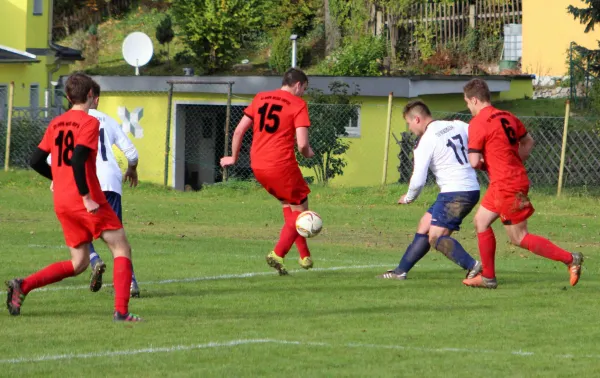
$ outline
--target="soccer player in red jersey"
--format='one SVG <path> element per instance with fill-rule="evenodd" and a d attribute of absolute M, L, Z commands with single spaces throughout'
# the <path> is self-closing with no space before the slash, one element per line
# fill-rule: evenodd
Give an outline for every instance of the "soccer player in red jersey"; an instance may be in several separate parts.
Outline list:
<path fill-rule="evenodd" d="M 66 85 L 66 94 L 73 106 L 71 110 L 53 119 L 50 123 L 41 142 L 31 158 L 31 167 L 46 178 L 53 180 L 54 186 L 53 196 L 55 212 L 62 226 L 66 243 L 71 253 L 71 260 L 57 262 L 23 279 L 16 278 L 7 282 L 8 290 L 7 305 L 10 315 L 19 315 L 23 301 L 28 293 L 33 290 L 79 274 L 85 271 L 89 264 L 89 246 L 93 239 L 100 237 L 106 242 L 114 257 L 115 321 L 141 321 L 140 317 L 128 312 L 129 292 L 132 276 L 131 249 L 120 221 L 108 203 L 101 189 L 96 173 L 96 157 L 98 148 L 99 128 L 99 120 L 87 114 L 94 100 L 92 90 L 94 82 L 89 76 L 82 74 L 73 74 L 68 79 Z M 45 162 L 50 152 L 52 156 L 51 167 Z"/>
<path fill-rule="evenodd" d="M 306 102 L 301 98 L 308 85 L 308 77 L 300 70 L 291 68 L 284 75 L 281 89 L 258 93 L 248 107 L 244 110 L 244 114 L 235 131 L 232 140 L 232 156 L 226 156 L 221 159 L 221 166 L 226 167 L 235 164 L 238 158 L 243 136 L 249 128 L 253 127 L 253 137 L 250 155 L 252 168 L 255 178 L 267 191 L 282 203 L 284 218 L 284 223 L 279 240 L 274 249 L 266 256 L 267 263 L 282 275 L 288 275 L 284 262 L 284 258 L 295 242 L 300 254 L 299 264 L 302 268 L 310 270 L 313 266 L 306 240 L 297 233 L 295 226 L 296 219 L 302 211 L 308 210 L 308 195 L 310 191 L 302 175 L 295 157 L 294 146 L 297 142 L 299 152 L 308 159 L 315 155 L 309 143 L 308 130 L 310 123 Z"/>
<path fill-rule="evenodd" d="M 576 285 L 580 277 L 583 258 L 582 253 L 570 253 L 560 248 L 545 238 L 528 232 L 527 219 L 534 213 L 534 209 L 528 197 L 529 181 L 524 163 L 529 156 L 534 144 L 533 139 L 519 119 L 511 113 L 494 108 L 491 104 L 491 95 L 486 82 L 480 79 L 473 79 L 464 86 L 464 98 L 473 116 L 469 126 L 469 140 L 468 144 L 469 160 L 473 167 L 479 169 L 487 169 L 489 175 L 490 183 L 474 219 L 483 269 L 481 274 L 473 278 L 462 280 L 466 286 L 496 289 L 495 264 L 496 241 L 491 224 L 500 217 L 511 243 L 546 258 L 562 262 L 567 265 L 570 275 L 570 285 Z"/>

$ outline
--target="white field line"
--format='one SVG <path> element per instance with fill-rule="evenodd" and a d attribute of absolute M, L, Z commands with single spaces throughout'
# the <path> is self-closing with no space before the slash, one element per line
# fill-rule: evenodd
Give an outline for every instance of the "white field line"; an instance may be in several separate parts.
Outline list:
<path fill-rule="evenodd" d="M 440 353 L 481 354 L 489 354 L 510 355 L 522 357 L 547 356 L 547 354 L 522 351 L 511 351 L 489 350 L 458 348 L 434 348 L 397 345 L 364 344 L 360 343 L 335 344 L 323 342 L 316 342 L 294 341 L 271 339 L 241 339 L 222 342 L 211 342 L 202 344 L 182 345 L 177 345 L 162 347 L 155 347 L 151 346 L 147 348 L 125 350 L 70 354 L 45 355 L 30 357 L 23 357 L 0 360 L 0 364 L 14 364 L 95 358 L 129 356 L 143 354 L 166 353 L 217 348 L 228 348 L 245 345 L 264 344 L 292 345 L 331 348 L 370 349 L 386 349 L 422 352 L 427 354 Z M 560 355 L 550 355 L 556 358 L 572 359 L 577 358 L 600 359 L 600 355 Z"/>
<path fill-rule="evenodd" d="M 203 281 L 254 278 L 252 277 L 275 275 L 276 273 L 272 271 L 268 272 L 252 272 L 237 274 L 229 274 L 213 276 L 204 276 L 188 278 L 174 279 L 168 279 L 164 280 L 139 282 L 140 285 L 148 286 L 149 285 L 160 285 L 176 283 L 187 283 Z M 378 264 L 380 265 L 361 265 L 341 266 L 325 268 L 314 268 L 310 270 L 320 272 L 358 269 L 367 269 L 374 268 L 389 267 L 389 264 L 385 265 Z M 40 288 L 35 290 L 35 292 L 54 291 L 76 290 L 89 289 L 89 285 L 84 286 L 53 286 Z M 305 270 L 290 270 L 290 273 L 305 273 Z M 112 287 L 112 284 L 104 284 L 103 287 Z M 6 294 L 6 291 L 0 291 L 0 295 Z"/>

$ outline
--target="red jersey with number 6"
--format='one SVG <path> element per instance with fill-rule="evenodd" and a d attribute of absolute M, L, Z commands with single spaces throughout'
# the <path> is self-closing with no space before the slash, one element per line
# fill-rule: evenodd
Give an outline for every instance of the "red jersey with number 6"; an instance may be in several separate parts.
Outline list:
<path fill-rule="evenodd" d="M 295 156 L 295 132 L 297 127 L 310 127 L 310 122 L 306 102 L 301 98 L 283 90 L 275 90 L 257 94 L 250 105 L 244 110 L 244 114 L 253 120 L 253 138 L 251 150 L 251 168 L 256 169 L 268 169 L 279 168 L 297 164 Z"/>
<path fill-rule="evenodd" d="M 487 168 L 490 180 L 490 185 L 494 185 L 500 189 L 517 189 L 528 187 L 529 183 L 526 170 L 519 154 L 519 142 L 527 133 L 525 127 L 521 121 L 510 112 L 499 110 L 491 106 L 482 109 L 469 123 L 469 140 L 468 144 L 469 152 L 482 153 Z"/>
<path fill-rule="evenodd" d="M 38 147 L 42 150 L 51 154 L 51 166 L 54 189 L 54 206 L 57 213 L 86 210 L 76 184 L 71 163 L 71 159 L 75 146 L 80 145 L 87 147 L 92 150 L 85 163 L 87 184 L 89 189 L 91 198 L 100 205 L 107 202 L 99 183 L 96 173 L 96 158 L 98 146 L 99 130 L 99 121 L 85 112 L 78 110 L 71 110 L 53 119 L 50 123 L 41 142 Z"/>

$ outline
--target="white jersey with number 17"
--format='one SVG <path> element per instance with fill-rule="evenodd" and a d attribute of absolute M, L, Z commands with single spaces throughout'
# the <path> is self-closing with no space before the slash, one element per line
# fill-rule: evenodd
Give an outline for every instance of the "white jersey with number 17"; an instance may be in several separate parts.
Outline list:
<path fill-rule="evenodd" d="M 125 155 L 130 164 L 136 164 L 138 159 L 138 153 L 135 147 L 120 126 L 114 119 L 103 113 L 95 109 L 91 109 L 88 114 L 98 119 L 100 123 L 100 127 L 97 158 L 96 162 L 97 174 L 102 190 L 114 192 L 122 195 L 122 173 L 113 152 L 112 146 L 116 145 Z"/>
<path fill-rule="evenodd" d="M 434 174 L 441 193 L 479 190 L 479 185 L 475 171 L 471 166 L 468 159 L 468 124 L 458 120 L 453 121 L 434 121 L 429 124 L 425 132 L 421 137 L 414 151 L 414 168 L 405 201 L 410 202 L 415 200 L 426 182 L 428 168 Z"/>

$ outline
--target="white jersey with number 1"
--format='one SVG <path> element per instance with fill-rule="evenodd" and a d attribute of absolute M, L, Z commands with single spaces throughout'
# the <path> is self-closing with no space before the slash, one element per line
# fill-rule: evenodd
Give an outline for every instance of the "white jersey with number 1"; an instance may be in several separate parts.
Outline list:
<path fill-rule="evenodd" d="M 107 115 L 95 109 L 90 109 L 89 114 L 99 120 L 100 124 L 97 159 L 96 162 L 97 174 L 102 190 L 114 192 L 122 195 L 122 173 L 113 152 L 112 146 L 115 145 L 124 153 L 129 163 L 137 164 L 138 156 L 136 148 L 116 121 Z"/>
<path fill-rule="evenodd" d="M 468 123 L 456 120 L 454 121 L 434 121 L 429 124 L 414 150 L 414 167 L 406 199 L 407 203 L 415 200 L 426 183 L 428 168 L 434 174 L 441 193 L 450 192 L 475 191 L 480 189 L 475 170 L 471 166 L 468 159 Z"/>

